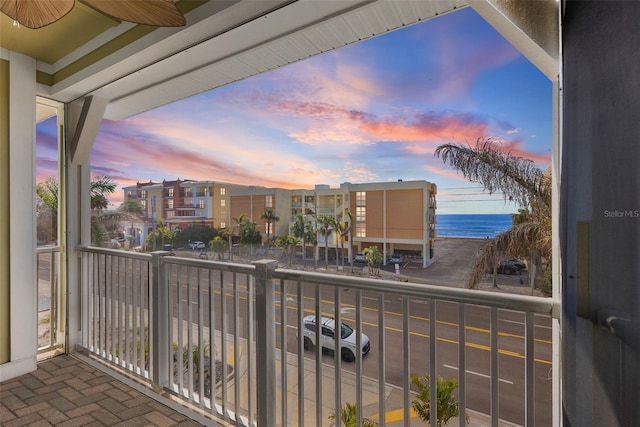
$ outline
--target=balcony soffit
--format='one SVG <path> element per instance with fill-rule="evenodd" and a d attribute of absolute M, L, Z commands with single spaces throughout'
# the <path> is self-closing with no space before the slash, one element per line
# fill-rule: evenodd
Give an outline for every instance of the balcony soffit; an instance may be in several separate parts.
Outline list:
<path fill-rule="evenodd" d="M 422 1 L 418 0 L 374 0 L 328 1 L 306 0 L 215 0 L 182 0 L 177 3 L 187 18 L 187 26 L 176 28 L 158 28 L 118 22 L 78 3 L 71 13 L 56 23 L 39 30 L 15 29 L 5 16 L 0 17 L 0 57 L 7 57 L 9 49 L 34 57 L 38 62 L 38 95 L 66 103 L 90 94 L 108 100 L 105 118 L 118 120 L 331 50 L 429 19 L 468 6 L 463 0 Z M 510 2 L 495 0 L 471 0 L 471 5 L 548 75 L 557 71 L 557 23 L 553 18 L 559 6 L 554 0 L 528 1 L 520 9 Z"/>

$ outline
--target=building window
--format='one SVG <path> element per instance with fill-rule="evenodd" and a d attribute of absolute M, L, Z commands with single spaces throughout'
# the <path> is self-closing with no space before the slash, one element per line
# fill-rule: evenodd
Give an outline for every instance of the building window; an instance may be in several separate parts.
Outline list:
<path fill-rule="evenodd" d="M 146 199 L 147 197 L 147 191 L 145 190 L 141 190 L 140 194 L 140 198 L 142 199 Z"/>
<path fill-rule="evenodd" d="M 226 211 L 222 211 L 221 213 L 221 217 L 222 219 L 226 219 Z"/>
<path fill-rule="evenodd" d="M 204 204 L 204 200 L 199 200 L 199 207 L 200 209 L 204 209 L 205 205 Z"/>
<path fill-rule="evenodd" d="M 173 188 L 169 188 L 168 191 L 168 197 L 173 197 L 174 193 L 174 189 Z"/>
<path fill-rule="evenodd" d="M 365 206 L 366 204 L 366 192 L 356 192 L 356 206 Z"/>
<path fill-rule="evenodd" d="M 127 199 L 129 199 L 133 197 L 133 195 L 132 191 L 128 190 L 127 193 Z"/>
<path fill-rule="evenodd" d="M 225 195 L 226 193 L 226 189 L 224 188 L 220 188 L 220 195 Z"/>
<path fill-rule="evenodd" d="M 225 222 L 221 222 L 220 224 L 220 228 L 224 228 L 222 229 L 226 228 L 226 224 Z"/>
<path fill-rule="evenodd" d="M 185 197 L 192 197 L 192 188 L 188 187 L 189 188 L 185 188 Z"/>
<path fill-rule="evenodd" d="M 168 202 L 168 209 L 173 209 L 174 207 L 174 201 L 171 199 L 169 199 Z"/>
<path fill-rule="evenodd" d="M 148 200 L 144 199 L 140 201 L 142 207 L 146 210 L 147 206 L 147 201 Z"/>
<path fill-rule="evenodd" d="M 226 205 L 226 201 L 225 199 L 221 199 L 220 201 L 220 205 L 221 207 L 225 207 Z"/>
<path fill-rule="evenodd" d="M 266 195 L 265 198 L 265 208 L 273 208 L 273 196 L 271 195 Z"/>
<path fill-rule="evenodd" d="M 358 202 L 356 200 L 356 216 L 355 221 L 356 237 L 366 237 L 366 206 L 358 206 Z M 365 198 L 361 199 L 366 201 L 366 198 Z M 357 194 L 356 199 L 358 200 L 358 196 Z M 364 194 L 366 193 L 361 193 Z"/>

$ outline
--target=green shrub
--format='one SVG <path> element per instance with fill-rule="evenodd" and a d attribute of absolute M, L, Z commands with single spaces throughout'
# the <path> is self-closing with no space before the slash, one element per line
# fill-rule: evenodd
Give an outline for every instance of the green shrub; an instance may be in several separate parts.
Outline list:
<path fill-rule="evenodd" d="M 438 377 L 436 382 L 437 394 L 436 398 L 437 406 L 436 410 L 437 414 L 437 418 L 436 423 L 438 427 L 444 426 L 448 423 L 450 419 L 459 415 L 459 404 L 453 393 L 456 388 L 460 385 L 456 379 L 445 379 Z M 431 418 L 430 397 L 430 379 L 428 375 L 420 376 L 411 373 L 411 382 L 419 389 L 415 399 L 412 403 L 412 407 L 423 422 L 429 423 Z"/>

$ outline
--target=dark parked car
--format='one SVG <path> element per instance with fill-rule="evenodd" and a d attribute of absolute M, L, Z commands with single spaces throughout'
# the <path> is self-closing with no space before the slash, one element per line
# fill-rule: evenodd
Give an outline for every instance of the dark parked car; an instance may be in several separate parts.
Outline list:
<path fill-rule="evenodd" d="M 505 262 L 505 264 L 508 264 L 514 266 L 519 270 L 522 270 L 526 268 L 526 266 L 524 262 L 520 260 L 516 259 L 511 259 Z"/>
<path fill-rule="evenodd" d="M 498 266 L 497 271 L 498 274 L 502 274 L 509 275 L 517 274 L 521 271 L 515 265 L 508 263 L 502 263 Z"/>

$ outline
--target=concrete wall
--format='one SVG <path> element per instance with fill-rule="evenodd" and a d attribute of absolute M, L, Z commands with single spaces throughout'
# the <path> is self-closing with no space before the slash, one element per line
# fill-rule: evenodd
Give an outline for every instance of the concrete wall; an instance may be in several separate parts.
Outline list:
<path fill-rule="evenodd" d="M 583 2 L 567 1 L 563 22 L 563 136 L 562 207 L 563 309 L 563 389 L 565 426 L 635 426 L 640 425 L 640 333 L 640 153 L 640 33 L 640 2 L 614 1 Z M 604 310 L 633 321 L 631 328 L 615 328 L 622 338 L 597 325 L 597 316 Z"/>

